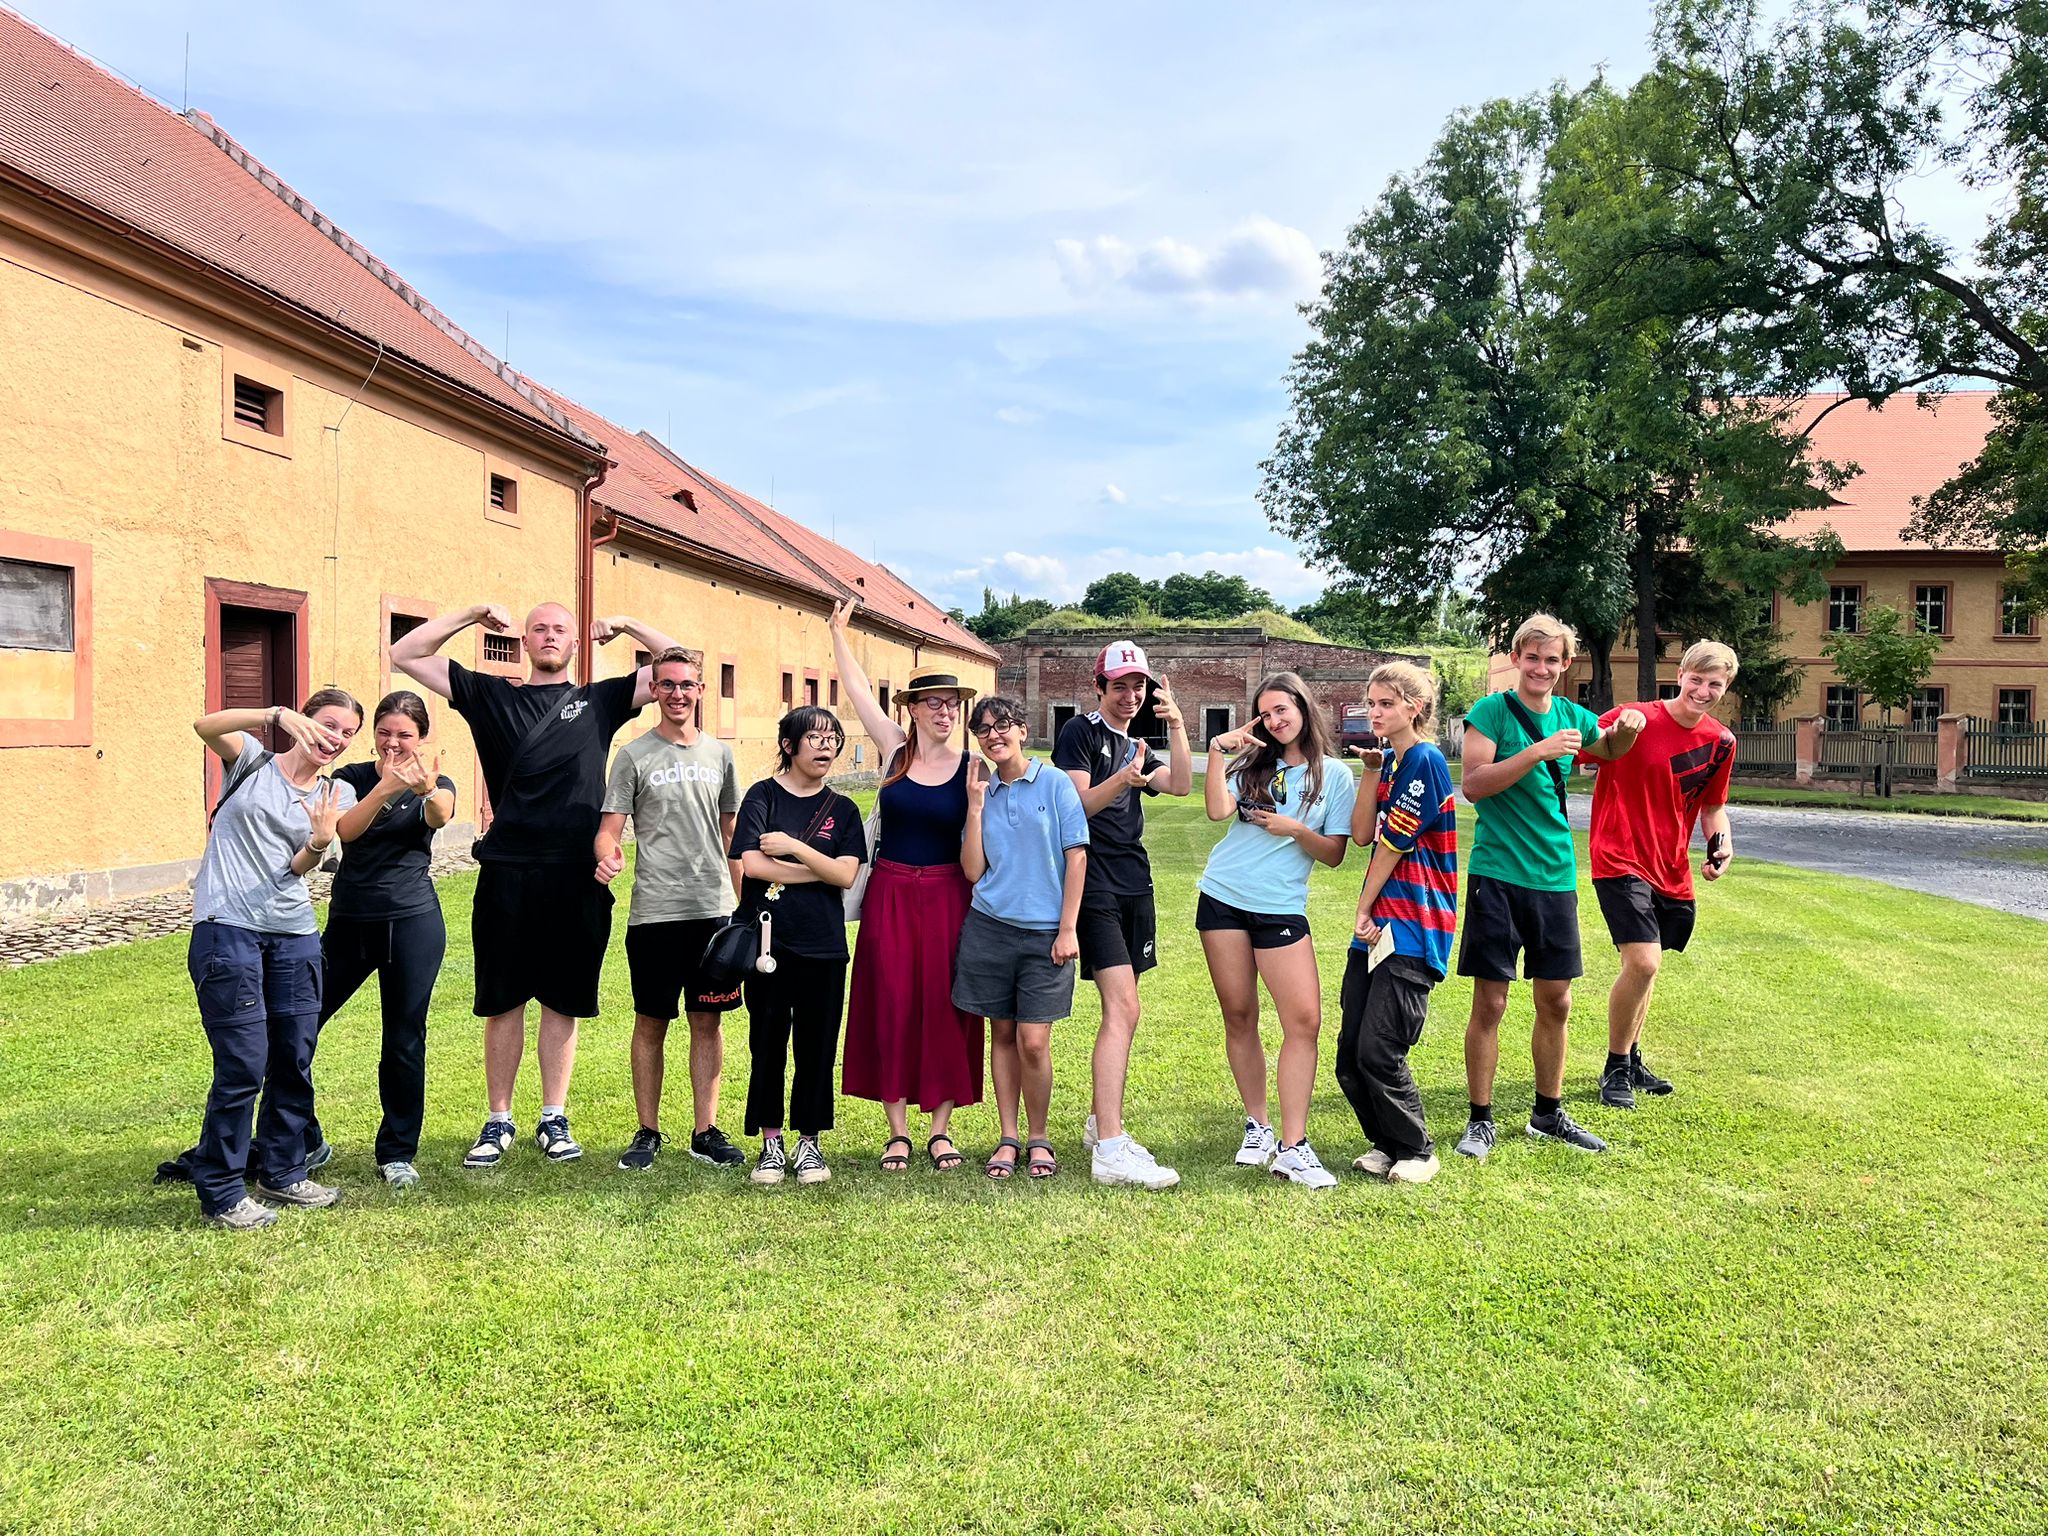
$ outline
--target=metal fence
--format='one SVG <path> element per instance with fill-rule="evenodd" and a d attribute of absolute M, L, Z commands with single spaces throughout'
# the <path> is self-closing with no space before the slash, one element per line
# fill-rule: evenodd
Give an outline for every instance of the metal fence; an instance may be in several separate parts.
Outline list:
<path fill-rule="evenodd" d="M 1735 732 L 1737 743 L 1736 772 L 1762 776 L 1791 777 L 1797 772 L 1797 727 L 1793 725 L 1772 727 L 1738 727 Z"/>
<path fill-rule="evenodd" d="M 1966 754 L 1963 778 L 1981 781 L 2048 779 L 2048 724 L 2009 726 L 1973 717 L 1966 721 Z"/>
<path fill-rule="evenodd" d="M 1438 743 L 1447 761 L 1460 762 L 1462 757 L 1462 742 L 1465 725 L 1464 717 L 1446 718 L 1442 723 Z"/>
<path fill-rule="evenodd" d="M 1882 768 L 1884 776 L 1896 780 L 1933 780 L 1935 776 L 1937 732 L 1878 728 L 1851 730 L 1824 730 L 1819 733 L 1819 759 L 1816 765 L 1816 775 L 1873 779 Z"/>

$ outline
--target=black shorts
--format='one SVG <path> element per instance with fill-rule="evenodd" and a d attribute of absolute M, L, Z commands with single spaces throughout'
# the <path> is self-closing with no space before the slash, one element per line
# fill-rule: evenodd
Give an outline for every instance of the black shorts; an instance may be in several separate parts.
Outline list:
<path fill-rule="evenodd" d="M 1156 966 L 1156 919 L 1153 894 L 1149 890 L 1138 895 L 1092 897 L 1084 892 L 1077 919 L 1081 978 L 1092 979 L 1097 972 L 1127 965 L 1140 975 Z"/>
<path fill-rule="evenodd" d="M 736 984 L 728 990 L 706 988 L 700 976 L 703 955 L 710 938 L 726 921 L 722 918 L 654 922 L 627 926 L 625 942 L 635 1013 L 670 1022 L 680 1013 L 722 1013 L 740 1006 L 741 988 Z"/>
<path fill-rule="evenodd" d="M 1202 891 L 1198 897 L 1195 926 L 1199 932 L 1220 931 L 1242 931 L 1248 934 L 1255 949 L 1283 948 L 1311 938 L 1306 916 L 1257 913 L 1223 902 Z"/>
<path fill-rule="evenodd" d="M 592 864 L 522 864 L 489 859 L 482 864 L 471 917 L 475 972 L 474 1014 L 489 1018 L 522 1008 L 529 1000 L 572 1018 L 596 1017 L 598 1010 L 598 980 L 609 937 L 614 896 L 608 887 L 596 881 Z"/>
<path fill-rule="evenodd" d="M 1461 915 L 1462 929 L 1457 975 L 1495 981 L 1514 981 L 1517 955 L 1522 957 L 1524 977 L 1531 980 L 1571 980 L 1583 975 L 1576 891 L 1541 891 L 1475 873 L 1468 876 Z"/>
<path fill-rule="evenodd" d="M 1615 946 L 1632 943 L 1657 943 L 1662 950 L 1684 951 L 1692 934 L 1697 914 L 1694 901 L 1669 896 L 1635 875 L 1597 879 L 1593 882 L 1598 902 Z"/>

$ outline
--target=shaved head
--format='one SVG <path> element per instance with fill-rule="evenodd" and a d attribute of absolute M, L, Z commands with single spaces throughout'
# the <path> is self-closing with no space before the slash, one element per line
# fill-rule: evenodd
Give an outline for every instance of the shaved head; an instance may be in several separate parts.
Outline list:
<path fill-rule="evenodd" d="M 527 616 L 523 640 L 533 675 L 559 675 L 567 670 L 578 648 L 575 617 L 566 606 L 550 602 L 537 606 Z"/>
<path fill-rule="evenodd" d="M 573 628 L 574 616 L 566 606 L 555 602 L 546 602 L 539 605 L 528 614 L 525 625 L 526 629 L 531 630 L 536 622 L 545 619 L 552 623 L 557 622 Z"/>

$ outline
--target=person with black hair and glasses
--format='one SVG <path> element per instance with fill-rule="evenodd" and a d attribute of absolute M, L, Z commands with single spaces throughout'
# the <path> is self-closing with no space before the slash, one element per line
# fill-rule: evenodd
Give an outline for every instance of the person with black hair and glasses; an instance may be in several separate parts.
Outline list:
<path fill-rule="evenodd" d="M 778 723 L 778 772 L 751 785 L 740 806 L 730 852 L 743 870 L 740 912 L 753 921 L 767 914 L 763 953 L 773 966 L 750 973 L 744 980 L 751 1062 L 744 1133 L 763 1137 L 752 1182 L 779 1185 L 792 1165 L 798 1184 L 816 1184 L 831 1178 L 819 1139 L 834 1123 L 833 1077 L 848 961 L 843 900 L 865 858 L 866 841 L 858 806 L 826 784 L 827 776 L 844 747 L 844 729 L 835 714 L 816 706 L 801 706 Z M 784 1147 L 783 1126 L 792 1124 L 800 1137 L 793 1158 Z M 794 1078 L 784 1078 L 793 1051 Z"/>

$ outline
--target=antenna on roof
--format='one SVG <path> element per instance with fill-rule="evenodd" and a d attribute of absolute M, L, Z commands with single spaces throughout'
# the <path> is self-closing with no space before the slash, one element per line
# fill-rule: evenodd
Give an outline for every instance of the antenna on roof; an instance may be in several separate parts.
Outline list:
<path fill-rule="evenodd" d="M 501 361 L 509 362 L 509 343 L 510 313 L 508 308 L 505 316 L 504 339 L 504 347 L 501 356 Z"/>
<path fill-rule="evenodd" d="M 181 112 L 189 111 L 190 34 L 189 30 L 185 33 L 184 42 L 184 72 L 183 99 L 181 107 Z"/>

